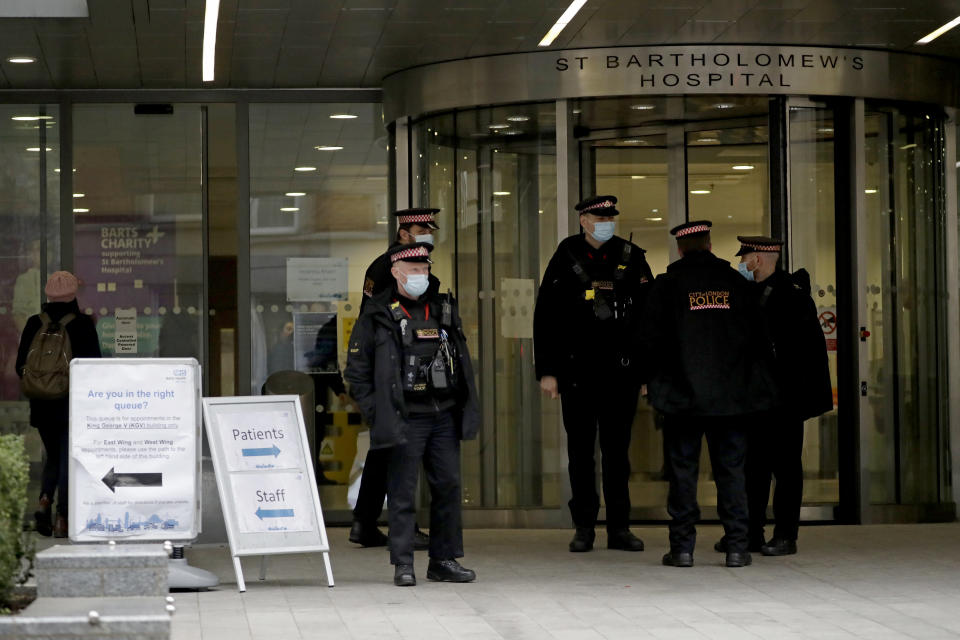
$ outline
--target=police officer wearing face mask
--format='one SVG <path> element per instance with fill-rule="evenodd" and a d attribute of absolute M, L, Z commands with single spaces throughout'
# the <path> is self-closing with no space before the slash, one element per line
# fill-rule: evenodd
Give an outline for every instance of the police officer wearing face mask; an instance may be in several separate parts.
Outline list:
<path fill-rule="evenodd" d="M 600 503 L 596 488 L 594 451 L 598 433 L 602 460 L 602 485 L 606 507 L 607 547 L 613 549 L 643 551 L 643 542 L 629 531 L 630 499 L 628 485 L 630 470 L 628 451 L 640 385 L 631 340 L 649 283 L 654 279 L 641 248 L 615 235 L 616 196 L 596 196 L 576 204 L 583 232 L 563 240 L 548 264 L 538 294 L 534 316 L 534 341 L 536 374 L 543 392 L 550 398 L 560 398 L 568 445 L 569 471 L 572 495 L 569 505 L 576 530 L 568 549 L 574 553 L 592 550 Z"/>
<path fill-rule="evenodd" d="M 386 546 L 388 539 L 376 526 L 381 513 L 387 489 L 387 469 L 389 458 L 389 450 L 371 448 L 366 456 L 349 538 L 351 542 L 367 547 Z M 411 208 L 394 212 L 398 226 L 395 239 L 386 252 L 377 258 L 366 270 L 360 312 L 364 309 L 368 301 L 377 294 L 394 286 L 395 280 L 391 272 L 392 265 L 389 256 L 389 251 L 397 247 L 422 242 L 433 244 L 433 231 L 439 229 L 435 217 L 441 210 L 434 208 Z M 416 550 L 426 550 L 429 545 L 429 537 L 416 526 L 415 545 Z M 439 293 L 440 281 L 430 273 L 428 280 L 428 290 L 433 294 Z"/>
<path fill-rule="evenodd" d="M 701 443 L 706 435 L 717 494 L 717 511 L 726 533 L 726 567 L 742 567 L 752 563 L 748 547 L 748 516 L 744 469 L 746 449 L 746 424 L 752 415 L 774 406 L 776 400 L 768 344 L 753 325 L 759 314 L 751 288 L 729 263 L 711 254 L 710 221 L 689 222 L 671 229 L 682 257 L 668 266 L 666 273 L 658 276 L 650 292 L 638 335 L 651 403 L 664 417 L 665 468 L 669 479 L 670 549 L 661 559 L 665 566 L 692 567 L 696 535 L 695 526 L 700 516 L 697 494 Z"/>
<path fill-rule="evenodd" d="M 757 323 L 773 345 L 775 357 L 773 371 L 778 391 L 779 403 L 775 408 L 760 415 L 756 423 L 748 432 L 748 449 L 745 468 L 750 520 L 749 537 L 751 549 L 772 556 L 795 554 L 802 495 L 803 470 L 801 461 L 804 421 L 833 409 L 832 389 L 825 342 L 816 307 L 810 293 L 810 276 L 803 268 L 791 275 L 778 266 L 782 245 L 782 240 L 764 236 L 737 236 L 741 243 L 739 271 L 749 281 L 762 312 Z M 772 540 L 764 542 L 764 527 L 772 477 L 776 479 L 773 501 L 775 527 Z M 725 549 L 725 540 L 716 545 L 719 551 Z"/>
<path fill-rule="evenodd" d="M 463 556 L 462 543 L 460 480 L 460 440 L 474 438 L 479 428 L 479 409 L 471 362 L 454 298 L 429 292 L 429 243 L 396 246 L 389 251 L 395 285 L 373 296 L 359 317 L 351 336 L 345 378 L 350 384 L 351 393 L 371 427 L 371 448 L 389 450 L 388 490 L 390 562 L 395 566 L 394 583 L 398 586 L 415 586 L 414 560 L 415 496 L 419 471 L 422 464 L 431 491 L 428 580 L 469 583 L 477 574 L 461 566 L 456 559 Z"/>

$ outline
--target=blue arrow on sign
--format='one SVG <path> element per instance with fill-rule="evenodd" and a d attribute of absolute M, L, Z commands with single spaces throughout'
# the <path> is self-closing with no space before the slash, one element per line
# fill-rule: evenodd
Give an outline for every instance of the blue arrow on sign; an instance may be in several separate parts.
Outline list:
<path fill-rule="evenodd" d="M 275 444 L 271 447 L 267 448 L 246 448 L 242 449 L 242 456 L 246 457 L 255 456 L 267 456 L 272 455 L 276 458 L 281 451 Z"/>
<path fill-rule="evenodd" d="M 256 514 L 259 519 L 269 518 L 292 517 L 294 516 L 294 509 L 263 509 L 258 507 Z"/>

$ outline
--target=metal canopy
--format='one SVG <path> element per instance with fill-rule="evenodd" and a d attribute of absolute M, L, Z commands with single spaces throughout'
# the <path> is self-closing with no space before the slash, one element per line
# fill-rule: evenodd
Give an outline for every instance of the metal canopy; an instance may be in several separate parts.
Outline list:
<path fill-rule="evenodd" d="M 216 82 L 205 84 L 200 79 L 204 0 L 88 0 L 88 18 L 0 18 L 0 89 L 272 88 L 287 87 L 378 87 L 385 75 L 407 67 L 465 57 L 536 50 L 538 41 L 568 5 L 567 0 L 221 0 L 216 59 Z M 591 0 L 555 42 L 553 49 L 627 45 L 755 43 L 879 48 L 960 58 L 960 28 L 948 33 L 930 45 L 918 48 L 913 42 L 958 15 L 957 4 L 949 0 L 689 0 L 671 3 L 660 0 Z M 12 55 L 36 56 L 35 64 L 17 65 L 5 61 Z"/>

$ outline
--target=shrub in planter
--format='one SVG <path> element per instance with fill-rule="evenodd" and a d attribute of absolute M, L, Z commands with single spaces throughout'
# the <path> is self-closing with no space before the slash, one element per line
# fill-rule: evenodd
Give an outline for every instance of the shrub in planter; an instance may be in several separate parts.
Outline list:
<path fill-rule="evenodd" d="M 33 547 L 28 533 L 23 532 L 23 523 L 27 502 L 27 491 L 29 471 L 29 464 L 25 453 L 24 440 L 21 435 L 0 435 L 0 608 L 6 603 L 11 595 L 16 584 L 21 584 L 27 580 L 32 564 Z"/>

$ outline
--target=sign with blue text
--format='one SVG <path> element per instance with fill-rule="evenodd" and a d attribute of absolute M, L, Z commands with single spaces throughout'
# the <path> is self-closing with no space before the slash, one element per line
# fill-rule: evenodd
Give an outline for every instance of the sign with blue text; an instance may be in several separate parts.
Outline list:
<path fill-rule="evenodd" d="M 198 536 L 200 523 L 200 366 L 194 358 L 74 359 L 70 365 L 69 535 L 73 541 L 138 540 L 192 540 Z"/>
<path fill-rule="evenodd" d="M 311 552 L 322 552 L 329 586 L 334 586 L 329 559 L 329 548 L 299 397 L 294 395 L 203 398 L 203 414 L 239 588 L 245 590 L 239 556 Z"/>

